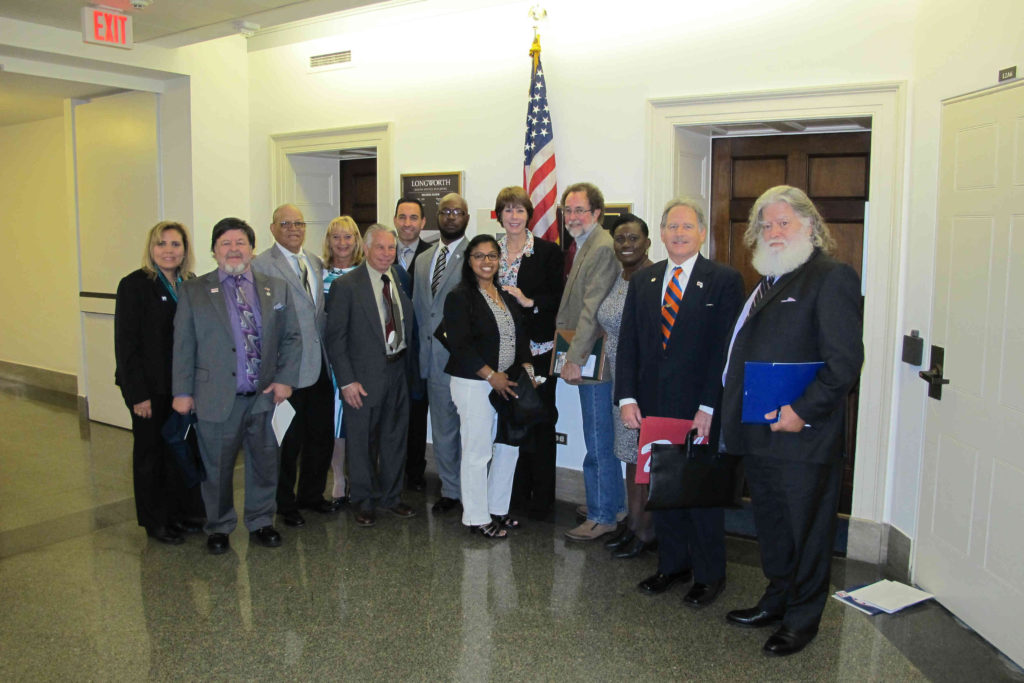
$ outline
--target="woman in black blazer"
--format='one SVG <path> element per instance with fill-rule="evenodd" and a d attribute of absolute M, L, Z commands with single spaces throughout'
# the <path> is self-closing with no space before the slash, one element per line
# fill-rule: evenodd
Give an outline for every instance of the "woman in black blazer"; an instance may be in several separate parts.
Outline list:
<path fill-rule="evenodd" d="M 547 376 L 550 367 L 556 316 L 564 288 L 564 264 L 563 253 L 557 244 L 534 236 L 528 227 L 534 211 L 530 198 L 522 187 L 511 186 L 500 190 L 495 203 L 495 213 L 506 234 L 498 240 L 501 251 L 499 282 L 504 290 L 515 298 L 515 306 L 523 316 L 533 364 L 539 375 Z M 512 495 L 512 509 L 525 510 L 531 519 L 546 520 L 552 517 L 555 494 L 555 468 L 556 458 L 555 425 L 558 419 L 555 401 L 556 377 L 538 387 L 538 392 L 548 411 L 549 419 L 533 428 L 521 446 Z"/>
<path fill-rule="evenodd" d="M 176 545 L 184 542 L 183 533 L 202 531 L 203 508 L 199 488 L 186 489 L 179 469 L 160 432 L 171 411 L 171 359 L 173 344 L 173 322 L 177 305 L 177 288 L 183 280 L 192 277 L 193 258 L 186 229 L 181 223 L 162 221 L 149 231 L 140 269 L 129 274 L 120 281 L 117 291 L 115 313 L 115 380 L 132 415 L 133 447 L 133 480 L 138 524 L 146 529 L 148 535 L 161 542 Z"/>
<path fill-rule="evenodd" d="M 451 396 L 459 415 L 462 452 L 460 469 L 463 521 L 470 529 L 493 539 L 506 537 L 508 529 L 519 525 L 507 515 L 519 447 L 494 442 L 498 416 L 489 399 L 492 390 L 505 399 L 514 398 L 517 383 L 509 378 L 509 370 L 519 364 L 526 370 L 525 381 L 532 381 L 533 373 L 526 334 L 513 297 L 499 288 L 497 280 L 500 252 L 496 239 L 489 235 L 478 235 L 469 242 L 465 250 L 461 282 L 446 298 L 444 308 L 444 324 L 450 356 L 444 371 L 451 375 Z"/>

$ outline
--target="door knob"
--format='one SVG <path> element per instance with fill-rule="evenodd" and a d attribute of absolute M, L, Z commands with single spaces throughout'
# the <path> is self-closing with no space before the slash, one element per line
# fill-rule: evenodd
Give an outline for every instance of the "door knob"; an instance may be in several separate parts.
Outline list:
<path fill-rule="evenodd" d="M 944 351 L 943 347 L 933 345 L 931 348 L 931 356 L 930 369 L 919 371 L 919 377 L 926 381 L 929 385 L 928 392 L 929 397 L 937 400 L 941 400 L 942 390 L 942 386 L 951 383 L 948 379 L 943 379 Z"/>

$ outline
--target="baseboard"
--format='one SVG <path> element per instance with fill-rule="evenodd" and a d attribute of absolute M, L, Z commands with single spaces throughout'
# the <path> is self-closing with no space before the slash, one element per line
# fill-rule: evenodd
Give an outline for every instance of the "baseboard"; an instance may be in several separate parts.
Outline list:
<path fill-rule="evenodd" d="M 911 575 L 912 541 L 903 531 L 890 525 L 885 525 L 886 531 L 886 547 L 887 551 L 885 561 L 886 573 L 894 579 L 909 584 Z"/>
<path fill-rule="evenodd" d="M 9 381 L 49 391 L 76 396 L 78 383 L 76 375 L 5 361 L 0 361 L 0 378 Z"/>

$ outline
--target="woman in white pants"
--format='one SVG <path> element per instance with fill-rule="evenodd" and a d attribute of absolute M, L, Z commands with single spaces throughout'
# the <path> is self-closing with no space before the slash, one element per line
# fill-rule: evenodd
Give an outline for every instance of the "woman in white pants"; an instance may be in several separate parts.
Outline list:
<path fill-rule="evenodd" d="M 523 329 L 515 300 L 498 286 L 500 249 L 493 235 L 477 235 L 466 247 L 461 282 L 446 298 L 444 310 L 444 324 L 450 355 L 445 371 L 451 375 L 451 396 L 459 414 L 462 452 L 460 476 L 464 523 L 473 531 L 493 539 L 506 537 L 508 529 L 519 525 L 507 515 L 518 454 L 518 447 L 494 442 L 498 417 L 488 398 L 492 390 L 506 400 L 515 398 L 516 382 L 509 379 L 508 372 L 514 365 L 522 365 L 531 381 L 533 377 L 528 338 Z"/>

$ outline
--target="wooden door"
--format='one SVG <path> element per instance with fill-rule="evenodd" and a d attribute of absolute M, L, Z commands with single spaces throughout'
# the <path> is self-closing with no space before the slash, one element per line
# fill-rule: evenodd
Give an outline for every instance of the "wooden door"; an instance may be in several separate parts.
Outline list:
<path fill-rule="evenodd" d="M 1024 375 L 1024 240 L 1019 232 L 1024 232 L 1024 87 L 1018 84 L 945 102 L 942 111 L 931 343 L 944 349 L 943 375 L 950 383 L 942 388 L 941 400 L 929 398 L 925 429 L 913 580 L 1019 665 L 1024 665 L 1024 639 L 1021 635 L 1020 616 L 1024 611 L 1024 545 L 1021 541 L 1021 523 L 1024 518 Z"/>
<path fill-rule="evenodd" d="M 750 264 L 751 252 L 743 243 L 749 212 L 757 198 L 770 187 L 785 184 L 803 189 L 817 206 L 837 243 L 833 257 L 852 266 L 860 276 L 862 269 L 865 205 L 868 200 L 870 157 L 870 132 L 788 135 L 715 139 L 712 144 L 712 176 L 709 248 L 711 259 L 733 266 L 742 273 L 747 291 L 751 291 L 760 277 Z M 846 447 L 847 457 L 839 506 L 840 513 L 849 514 L 852 508 L 853 471 L 856 442 L 856 423 L 859 383 L 851 391 L 848 404 Z"/>
<path fill-rule="evenodd" d="M 341 177 L 341 213 L 352 217 L 359 227 L 361 233 L 378 220 L 377 203 L 377 159 L 356 159 L 340 161 Z"/>

